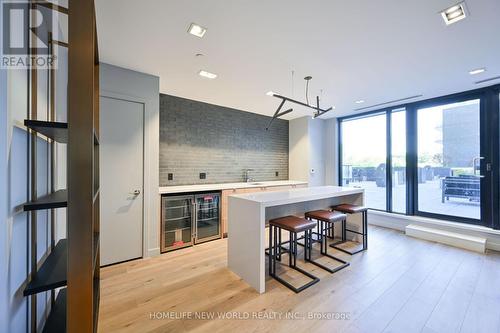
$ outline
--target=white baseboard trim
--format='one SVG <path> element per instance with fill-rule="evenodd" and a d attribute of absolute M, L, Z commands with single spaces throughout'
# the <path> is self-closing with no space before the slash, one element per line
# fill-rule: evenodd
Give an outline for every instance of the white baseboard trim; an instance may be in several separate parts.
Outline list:
<path fill-rule="evenodd" d="M 161 254 L 160 249 L 159 247 L 157 248 L 148 249 L 145 257 L 152 257 L 157 256 Z"/>
<path fill-rule="evenodd" d="M 411 224 L 406 227 L 405 231 L 406 235 L 417 238 L 449 245 L 481 253 L 484 253 L 486 249 L 486 238 L 472 236 L 440 229 L 427 227 L 415 224 Z"/>
<path fill-rule="evenodd" d="M 398 214 L 370 210 L 368 216 L 368 223 L 374 225 L 397 230 L 404 232 L 407 226 L 413 224 L 420 225 L 426 227 L 447 231 L 469 236 L 482 238 L 486 238 L 486 249 L 488 249 L 500 252 L 500 230 L 495 230 L 481 226 L 462 223 L 439 220 L 415 216 L 409 216 Z"/>
<path fill-rule="evenodd" d="M 488 249 L 500 252 L 500 242 L 498 242 L 487 240 L 486 247 Z"/>

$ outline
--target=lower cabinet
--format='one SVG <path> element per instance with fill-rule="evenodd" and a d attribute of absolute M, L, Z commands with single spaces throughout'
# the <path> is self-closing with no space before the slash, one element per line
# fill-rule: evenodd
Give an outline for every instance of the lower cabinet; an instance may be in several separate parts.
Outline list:
<path fill-rule="evenodd" d="M 177 249 L 215 239 L 222 238 L 220 218 L 220 195 L 217 191 L 212 193 L 203 193 L 184 195 L 162 196 L 161 237 L 161 252 L 164 252 Z"/>
<path fill-rule="evenodd" d="M 223 237 L 227 237 L 228 223 L 228 196 L 230 195 L 239 194 L 260 192 L 267 191 L 279 191 L 291 189 L 296 188 L 303 188 L 307 187 L 307 184 L 303 184 L 299 185 L 274 186 L 251 188 L 239 189 L 235 189 L 223 190 L 221 194 L 221 217 L 222 233 Z"/>

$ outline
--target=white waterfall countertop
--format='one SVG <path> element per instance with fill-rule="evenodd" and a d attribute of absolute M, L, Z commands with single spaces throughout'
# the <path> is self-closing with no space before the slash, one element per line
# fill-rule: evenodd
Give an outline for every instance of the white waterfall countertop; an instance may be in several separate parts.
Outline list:
<path fill-rule="evenodd" d="M 266 239 L 266 221 L 275 218 L 290 215 L 301 215 L 310 210 L 327 209 L 334 205 L 341 204 L 349 204 L 364 205 L 364 190 L 357 188 L 330 186 L 313 187 L 289 189 L 241 194 L 232 194 L 228 196 L 228 268 L 239 276 L 251 286 L 260 293 L 264 293 L 266 289 L 265 268 L 265 248 L 267 244 Z M 350 219 L 351 227 L 359 231 L 359 221 L 353 219 L 359 219 L 359 215 Z"/>
<path fill-rule="evenodd" d="M 243 194 L 238 194 L 231 195 L 229 196 L 258 203 L 265 207 L 268 207 L 315 200 L 338 197 L 355 194 L 360 194 L 364 193 L 364 189 L 359 188 L 332 186 L 322 186 L 318 187 L 314 187 L 291 189 L 281 191 L 269 192 L 262 192 Z"/>
<path fill-rule="evenodd" d="M 256 181 L 248 182 L 230 183 L 208 184 L 185 185 L 173 186 L 167 186 L 159 187 L 159 194 L 184 193 L 196 192 L 211 191 L 217 191 L 234 189 L 257 188 L 284 186 L 307 185 L 308 183 L 304 181 L 283 180 L 281 181 Z"/>

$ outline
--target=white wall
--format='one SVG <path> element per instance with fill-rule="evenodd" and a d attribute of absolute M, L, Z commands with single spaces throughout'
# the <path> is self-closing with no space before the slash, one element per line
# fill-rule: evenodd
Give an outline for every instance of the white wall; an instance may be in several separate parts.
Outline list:
<path fill-rule="evenodd" d="M 337 156 L 337 123 L 336 119 L 312 119 L 312 117 L 306 116 L 289 121 L 289 178 L 293 180 L 300 180 L 307 181 L 310 186 L 336 185 L 338 177 Z"/>
<path fill-rule="evenodd" d="M 289 121 L 289 179 L 294 180 L 309 181 L 309 148 L 308 125 L 308 120 L 306 116 Z"/>
<path fill-rule="evenodd" d="M 338 185 L 339 173 L 339 169 L 338 165 L 339 159 L 338 153 L 339 154 L 338 144 L 339 140 L 338 135 L 339 134 L 338 127 L 338 123 L 336 118 L 331 118 L 324 121 L 325 133 L 325 181 L 326 185 Z"/>
<path fill-rule="evenodd" d="M 100 95 L 108 97 L 117 98 L 144 103 L 145 107 L 144 136 L 144 223 L 143 256 L 146 257 L 160 254 L 159 234 L 160 230 L 160 210 L 159 205 L 160 199 L 159 192 L 159 78 L 154 76 L 129 70 L 108 64 L 100 64 Z"/>
<path fill-rule="evenodd" d="M 325 121 L 321 119 L 313 119 L 308 116 L 309 150 L 309 186 L 322 186 L 326 184 L 325 173 L 326 166 L 325 168 L 326 146 L 325 139 L 326 135 L 325 130 Z"/>

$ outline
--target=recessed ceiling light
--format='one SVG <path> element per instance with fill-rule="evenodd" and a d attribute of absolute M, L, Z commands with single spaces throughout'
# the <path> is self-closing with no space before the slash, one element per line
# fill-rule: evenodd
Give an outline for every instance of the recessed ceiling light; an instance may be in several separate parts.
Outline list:
<path fill-rule="evenodd" d="M 466 11 L 465 2 L 462 2 L 442 11 L 441 14 L 447 26 L 448 25 L 449 25 L 457 22 L 465 18 L 466 18 Z"/>
<path fill-rule="evenodd" d="M 203 70 L 200 70 L 199 73 L 200 76 L 210 79 L 214 79 L 217 78 L 217 75 L 213 73 L 208 72 Z"/>
<path fill-rule="evenodd" d="M 364 100 L 358 100 L 354 102 L 357 104 L 361 104 L 365 102 Z"/>
<path fill-rule="evenodd" d="M 269 91 L 265 94 L 268 96 L 274 96 L 275 93 L 273 91 Z"/>
<path fill-rule="evenodd" d="M 485 68 L 479 68 L 477 69 L 476 69 L 469 71 L 469 74 L 472 75 L 476 75 L 482 73 L 486 71 Z"/>
<path fill-rule="evenodd" d="M 200 38 L 202 38 L 205 34 L 207 30 L 207 29 L 192 22 L 188 30 L 189 33 Z"/>

